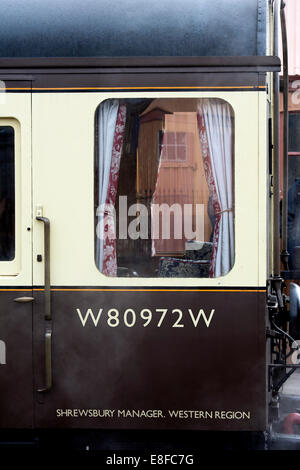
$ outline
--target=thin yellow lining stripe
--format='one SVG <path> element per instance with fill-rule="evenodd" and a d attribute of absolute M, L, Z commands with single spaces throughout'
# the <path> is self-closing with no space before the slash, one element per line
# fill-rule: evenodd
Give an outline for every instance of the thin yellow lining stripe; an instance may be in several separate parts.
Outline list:
<path fill-rule="evenodd" d="M 166 86 L 152 86 L 130 87 L 98 87 L 59 87 L 43 88 L 35 87 L 31 88 L 27 87 L 21 88 L 23 87 L 14 87 L 0 88 L 0 90 L 29 90 L 36 91 L 59 90 L 95 90 L 93 89 L 100 90 L 121 90 L 158 89 L 259 89 L 266 89 L 266 86 Z"/>
<path fill-rule="evenodd" d="M 98 288 L 92 289 L 86 288 L 88 289 L 80 288 L 51 288 L 51 291 L 80 291 L 103 292 L 266 292 L 266 289 L 206 289 L 104 289 Z M 4 289 L 0 288 L 0 291 L 8 292 L 13 291 L 27 292 L 32 290 L 35 291 L 44 291 L 44 288 L 29 288 L 23 289 Z"/>
<path fill-rule="evenodd" d="M 28 87 L 23 87 L 19 88 L 13 87 L 9 87 L 1 88 L 0 86 L 0 91 L 13 90 L 32 90 L 32 88 Z"/>
<path fill-rule="evenodd" d="M 60 288 L 51 288 L 51 291 L 68 291 L 73 292 L 79 291 L 102 292 L 266 292 L 266 289 L 246 290 L 248 289 L 189 289 L 103 289 L 99 288 L 91 289 L 69 288 L 71 289 L 65 288 L 66 289 Z M 33 291 L 44 291 L 44 288 L 37 288 Z"/>

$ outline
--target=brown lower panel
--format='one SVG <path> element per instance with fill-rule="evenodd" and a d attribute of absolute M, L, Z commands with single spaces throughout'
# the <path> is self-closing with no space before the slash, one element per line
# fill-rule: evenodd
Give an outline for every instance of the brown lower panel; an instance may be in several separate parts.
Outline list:
<path fill-rule="evenodd" d="M 14 302 L 14 298 L 21 297 L 32 296 L 32 291 L 27 289 L 13 291 L 0 291 L 0 340 L 3 342 L 5 351 L 5 359 L 3 362 L 3 350 L 0 359 L 0 428 L 29 428 L 33 426 L 33 382 L 32 359 L 32 303 L 20 303 Z"/>
<path fill-rule="evenodd" d="M 265 293 L 252 292 L 101 292 L 81 291 L 77 292 L 53 291 L 52 296 L 53 322 L 53 389 L 43 395 L 36 393 L 36 427 L 87 428 L 241 430 L 264 430 L 266 421 L 265 344 Z M 43 292 L 37 292 L 35 307 L 35 365 L 37 386 L 43 386 L 44 368 L 43 355 L 44 345 Z M 208 327 L 202 316 L 197 320 L 200 310 L 204 311 L 207 321 L 214 310 Z M 82 326 L 89 309 L 93 310 L 96 326 L 90 315 Z M 168 309 L 162 321 L 163 312 L 156 309 Z"/>

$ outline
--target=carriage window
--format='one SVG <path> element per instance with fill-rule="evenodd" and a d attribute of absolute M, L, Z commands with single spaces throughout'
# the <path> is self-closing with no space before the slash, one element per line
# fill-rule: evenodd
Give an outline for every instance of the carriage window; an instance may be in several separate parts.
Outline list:
<path fill-rule="evenodd" d="M 95 128 L 95 170 L 94 179 L 95 197 L 94 201 L 95 219 L 95 259 L 97 267 L 105 275 L 123 277 L 218 277 L 228 273 L 234 264 L 234 112 L 228 103 L 220 99 L 109 99 L 100 104 L 96 111 Z"/>
<path fill-rule="evenodd" d="M 0 261 L 10 261 L 14 259 L 15 255 L 15 178 L 14 174 L 15 166 L 14 131 L 13 127 L 9 126 L 0 126 Z"/>

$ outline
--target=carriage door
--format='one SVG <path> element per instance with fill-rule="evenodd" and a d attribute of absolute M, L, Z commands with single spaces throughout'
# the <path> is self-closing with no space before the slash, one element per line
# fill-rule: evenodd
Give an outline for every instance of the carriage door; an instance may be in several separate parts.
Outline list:
<path fill-rule="evenodd" d="M 97 93 L 64 92 L 60 90 L 33 94 L 32 100 L 33 196 L 33 215 L 34 219 L 33 242 L 33 280 L 35 288 L 34 319 L 35 416 L 37 427 L 51 427 L 76 425 L 71 418 L 66 424 L 57 418 L 57 409 L 78 407 L 80 397 L 91 406 L 91 400 L 84 395 L 90 392 L 84 382 L 88 377 L 93 383 L 93 373 L 88 372 L 93 359 L 95 339 L 83 334 L 83 329 L 76 312 L 76 307 L 81 307 L 80 302 L 89 303 L 88 292 L 83 288 L 100 282 L 100 274 L 95 265 L 93 237 L 94 230 L 93 191 L 94 153 L 94 129 L 95 111 L 101 100 Z M 84 338 L 88 339 L 88 344 L 83 343 Z"/>
<path fill-rule="evenodd" d="M 32 389 L 33 384 L 32 359 L 32 311 L 34 300 L 34 295 L 32 291 L 32 230 L 31 207 L 31 81 L 24 81 L 20 82 L 18 78 L 2 81 L 6 78 L 0 76 L 0 260 L 0 418 L 0 428 L 30 428 L 33 424 L 33 412 Z"/>

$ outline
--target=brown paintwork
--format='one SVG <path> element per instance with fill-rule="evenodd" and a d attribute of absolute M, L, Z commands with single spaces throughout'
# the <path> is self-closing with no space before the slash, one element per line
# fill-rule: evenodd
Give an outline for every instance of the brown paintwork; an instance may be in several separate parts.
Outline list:
<path fill-rule="evenodd" d="M 128 91 L 153 89 L 161 90 L 166 89 L 183 91 L 189 89 L 196 91 L 211 89 L 227 90 L 236 89 L 239 91 L 257 90 L 260 86 L 263 91 L 265 87 L 265 73 L 242 73 L 238 74 L 226 73 L 212 73 L 198 72 L 190 70 L 185 74 L 184 81 L 182 73 L 167 73 L 160 69 L 158 72 L 152 72 L 146 71 L 143 73 L 116 73 L 70 74 L 65 73 L 44 75 L 40 74 L 35 75 L 32 87 L 32 92 L 53 91 L 51 92 L 82 91 L 113 91 L 118 88 L 121 91 Z M 8 91 L 21 91 L 21 84 L 19 83 L 14 86 L 7 81 L 7 85 Z M 24 91 L 30 91 L 30 88 L 24 86 Z"/>
<path fill-rule="evenodd" d="M 266 421 L 265 344 L 265 294 L 254 292 L 178 292 L 124 292 L 61 291 L 53 290 L 52 295 L 53 321 L 53 389 L 42 397 L 36 394 L 36 427 L 99 428 L 128 428 L 228 430 L 264 430 Z M 171 328 L 172 322 L 168 321 L 160 328 L 153 326 L 143 327 L 141 321 L 137 321 L 137 326 L 130 328 L 123 326 L 112 328 L 103 323 L 95 327 L 93 323 L 81 324 L 75 308 L 80 308 L 83 314 L 90 307 L 97 313 L 100 307 L 105 308 L 117 307 L 122 313 L 126 308 L 134 308 L 137 313 L 143 308 L 192 308 L 195 312 L 202 308 L 207 312 L 215 307 L 215 316 L 209 328 L 202 325 L 195 329 L 186 318 L 185 328 Z M 249 421 L 219 420 L 161 419 L 105 418 L 56 418 L 56 409 L 134 409 L 185 410 L 250 410 L 252 417 Z M 37 386 L 43 385 L 44 368 L 43 351 L 43 292 L 34 291 L 36 298 L 34 320 L 35 341 L 34 351 Z"/>
<path fill-rule="evenodd" d="M 257 90 L 266 86 L 266 71 L 272 71 L 279 70 L 279 60 L 273 57 L 207 58 L 117 58 L 112 60 L 108 58 L 96 59 L 0 59 L 0 79 L 5 80 L 8 91 L 31 91 L 28 86 L 22 86 L 21 78 L 25 79 L 29 71 L 33 83 L 32 92 L 48 91 L 111 91 L 117 88 L 121 90 L 144 89 L 192 89 L 196 90 L 217 89 Z"/>
<path fill-rule="evenodd" d="M 32 303 L 20 303 L 14 302 L 15 297 L 32 296 L 32 289 L 13 290 L 1 291 L 0 339 L 6 342 L 6 365 L 0 365 L 0 428 L 29 428 L 33 426 L 33 396 L 32 392 L 33 384 L 32 355 Z"/>

